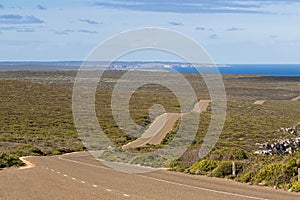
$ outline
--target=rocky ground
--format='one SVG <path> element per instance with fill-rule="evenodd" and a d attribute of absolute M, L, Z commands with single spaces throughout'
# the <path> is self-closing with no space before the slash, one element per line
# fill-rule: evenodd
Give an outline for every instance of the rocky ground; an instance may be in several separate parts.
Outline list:
<path fill-rule="evenodd" d="M 268 142 L 261 144 L 256 144 L 259 146 L 259 150 L 255 151 L 256 154 L 272 155 L 279 154 L 279 155 L 286 154 L 291 154 L 297 151 L 300 151 L 300 123 L 293 127 L 283 128 L 282 128 L 278 131 L 282 132 L 287 135 L 287 138 L 283 139 L 279 139 L 274 142 Z"/>

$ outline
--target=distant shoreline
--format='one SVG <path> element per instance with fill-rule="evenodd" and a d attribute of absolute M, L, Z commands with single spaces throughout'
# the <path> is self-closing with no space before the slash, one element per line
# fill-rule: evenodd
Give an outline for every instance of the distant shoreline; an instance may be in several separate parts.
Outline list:
<path fill-rule="evenodd" d="M 214 74 L 218 73 L 222 74 L 251 75 L 283 76 L 300 76 L 300 64 L 218 64 L 214 65 L 204 64 L 192 64 L 176 62 L 113 62 L 110 68 L 112 70 L 134 70 L 157 71 L 175 72 L 190 73 L 199 73 Z M 35 62 L 28 61 L 24 62 L 0 62 L 0 71 L 20 71 L 24 70 L 47 71 L 56 71 L 61 70 L 65 71 L 70 70 L 79 70 L 82 63 L 82 61 L 75 61 L 39 62 Z M 89 65 L 91 69 L 95 68 L 98 70 L 107 69 L 108 62 L 90 62 L 86 64 Z M 211 66 L 216 66 L 217 68 L 213 67 Z"/>

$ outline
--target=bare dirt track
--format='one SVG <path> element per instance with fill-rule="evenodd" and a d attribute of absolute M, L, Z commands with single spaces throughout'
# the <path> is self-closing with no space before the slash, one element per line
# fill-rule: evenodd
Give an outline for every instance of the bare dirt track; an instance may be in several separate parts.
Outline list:
<path fill-rule="evenodd" d="M 267 102 L 266 101 L 266 100 L 258 100 L 254 102 L 254 105 L 262 105 Z"/>
<path fill-rule="evenodd" d="M 143 146 L 147 144 L 152 144 L 156 145 L 161 143 L 161 142 L 168 133 L 174 126 L 177 120 L 181 117 L 181 113 L 167 113 L 160 115 L 150 126 L 143 134 L 140 138 L 123 146 L 123 150 L 132 149 L 138 147 Z"/>
<path fill-rule="evenodd" d="M 211 101 L 209 100 L 200 100 L 195 106 L 193 110 L 193 111 L 197 113 L 201 113 L 206 111 Z"/>
<path fill-rule="evenodd" d="M 300 100 L 300 96 L 293 98 L 292 101 L 299 101 Z"/>
<path fill-rule="evenodd" d="M 156 145 L 160 144 L 167 134 L 171 131 L 175 124 L 180 118 L 183 115 L 180 113 L 164 113 L 157 118 L 142 135 L 142 136 L 134 141 L 127 144 L 122 147 L 123 150 L 133 149 L 139 147 L 143 146 L 147 144 L 151 144 Z M 209 100 L 200 100 L 194 107 L 193 112 L 199 113 L 199 114 L 206 111 L 211 101 Z"/>
<path fill-rule="evenodd" d="M 34 168 L 21 170 L 11 169 L 7 169 L 0 171 L 0 199 L 4 200 L 25 199 L 23 200 L 58 199 L 124 199 L 155 199 L 172 200 L 176 199 L 199 200 L 236 200 L 245 199 L 264 200 L 268 199 L 281 200 L 298 200 L 300 195 L 295 193 L 291 193 L 273 189 L 247 185 L 223 179 L 218 179 L 200 176 L 192 176 L 184 174 L 170 172 L 163 170 L 153 172 L 145 174 L 128 174 L 116 171 L 105 166 L 95 159 L 87 152 L 49 157 L 34 157 L 26 158 L 29 162 L 36 164 Z"/>

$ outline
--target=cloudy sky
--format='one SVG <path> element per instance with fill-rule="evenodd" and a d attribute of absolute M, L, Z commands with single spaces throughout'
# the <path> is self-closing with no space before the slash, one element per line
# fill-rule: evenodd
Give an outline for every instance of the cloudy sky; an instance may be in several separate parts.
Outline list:
<path fill-rule="evenodd" d="M 165 1 L 159 0 L 36 0 L 1 0 L 0 5 L 0 61 L 26 61 L 83 60 L 97 44 L 114 35 L 127 30 L 143 27 L 159 27 L 173 29 L 183 33 L 192 38 L 203 46 L 216 63 L 300 63 L 300 0 L 171 0 Z M 146 60 L 155 59 L 146 54 L 140 53 L 136 59 Z"/>

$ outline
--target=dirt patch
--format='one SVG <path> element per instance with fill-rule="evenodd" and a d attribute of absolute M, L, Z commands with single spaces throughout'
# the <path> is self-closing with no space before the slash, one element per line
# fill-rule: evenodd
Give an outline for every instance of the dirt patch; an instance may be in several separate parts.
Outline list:
<path fill-rule="evenodd" d="M 299 101 L 300 100 L 300 96 L 294 98 L 290 101 Z"/>
<path fill-rule="evenodd" d="M 164 138 L 171 130 L 174 126 L 177 120 L 181 117 L 181 113 L 164 113 L 157 118 L 143 134 L 142 136 L 134 141 L 127 144 L 122 147 L 123 150 L 133 149 L 137 147 L 143 146 L 147 144 L 151 144 L 156 145 L 161 143 Z"/>
<path fill-rule="evenodd" d="M 157 118 L 143 134 L 142 136 L 134 141 L 127 144 L 122 147 L 123 151 L 124 150 L 132 149 L 143 146 L 147 144 L 151 144 L 156 145 L 160 144 L 167 134 L 171 131 L 174 126 L 176 122 L 183 115 L 180 113 L 164 113 Z M 205 112 L 207 109 L 211 101 L 209 100 L 200 100 L 194 107 L 193 112 L 200 113 Z"/>
<path fill-rule="evenodd" d="M 262 105 L 267 102 L 266 101 L 266 100 L 258 100 L 254 102 L 254 105 Z"/>
<path fill-rule="evenodd" d="M 200 113 L 205 112 L 207 109 L 211 101 L 209 100 L 201 100 L 196 104 L 195 105 L 193 111 L 193 112 Z"/>

